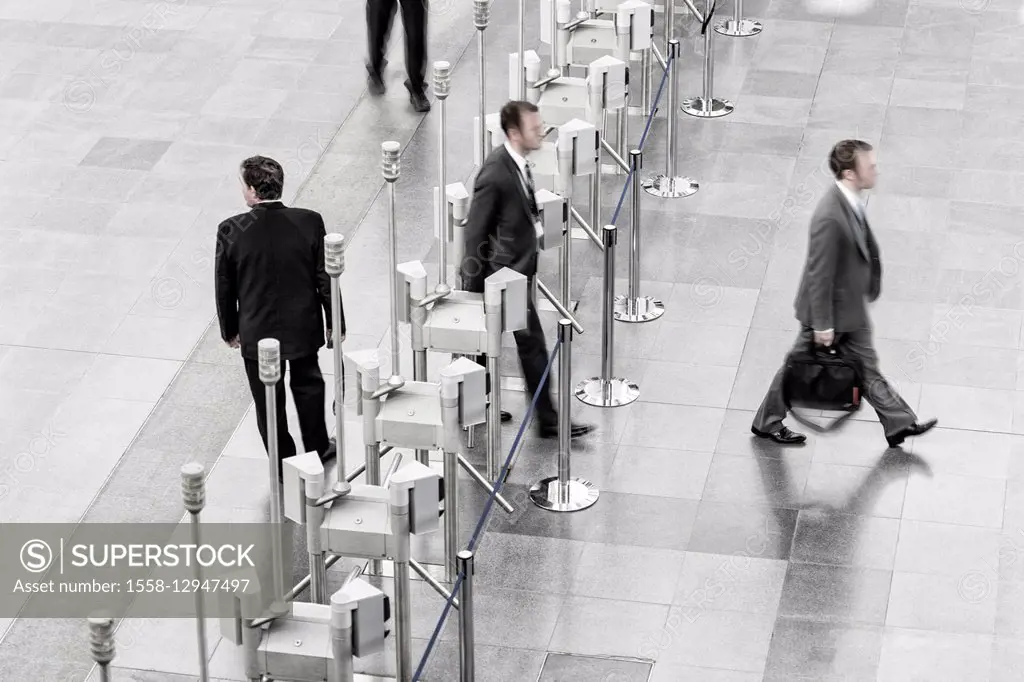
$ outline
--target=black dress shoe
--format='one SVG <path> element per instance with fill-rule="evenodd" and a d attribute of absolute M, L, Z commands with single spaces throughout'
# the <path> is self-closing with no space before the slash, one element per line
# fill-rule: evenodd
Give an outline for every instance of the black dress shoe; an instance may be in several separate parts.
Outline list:
<path fill-rule="evenodd" d="M 320 459 L 322 463 L 326 463 L 336 458 L 337 454 L 337 450 L 336 441 L 334 438 L 331 438 L 327 449 L 324 453 L 320 454 Z"/>
<path fill-rule="evenodd" d="M 573 439 L 581 437 L 595 430 L 594 425 L 571 424 L 570 435 Z M 538 436 L 541 438 L 557 438 L 559 435 L 559 430 L 557 425 L 545 425 L 538 428 Z"/>
<path fill-rule="evenodd" d="M 509 412 L 503 411 L 501 411 L 501 415 L 500 415 L 502 424 L 503 423 L 509 422 L 512 420 L 512 416 Z"/>
<path fill-rule="evenodd" d="M 414 110 L 418 113 L 425 113 L 430 111 L 431 107 L 430 103 L 426 96 L 425 91 L 421 88 L 415 88 L 409 81 L 405 81 L 405 85 L 410 95 L 410 101 Z"/>
<path fill-rule="evenodd" d="M 887 437 L 887 442 L 890 447 L 897 447 L 901 445 L 906 438 L 922 435 L 932 429 L 937 425 L 937 419 L 931 419 L 922 423 L 915 423 Z"/>
<path fill-rule="evenodd" d="M 368 77 L 368 88 L 371 95 L 378 96 L 382 95 L 386 92 L 386 87 L 382 77 L 382 73 L 367 65 Z"/>
<path fill-rule="evenodd" d="M 751 432 L 756 436 L 762 438 L 769 439 L 777 443 L 787 445 L 800 444 L 806 442 L 806 437 L 804 434 L 792 431 L 787 426 L 782 426 L 779 430 L 771 433 L 761 431 L 751 426 Z"/>

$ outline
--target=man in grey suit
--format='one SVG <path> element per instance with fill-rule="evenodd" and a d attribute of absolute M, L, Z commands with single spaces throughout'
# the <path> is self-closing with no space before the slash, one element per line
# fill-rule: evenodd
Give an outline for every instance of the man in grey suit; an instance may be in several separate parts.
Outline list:
<path fill-rule="evenodd" d="M 936 425 L 936 419 L 921 423 L 911 408 L 889 385 L 879 370 L 867 305 L 879 297 L 881 286 L 881 267 L 879 249 L 866 218 L 861 192 L 873 188 L 878 173 L 872 145 L 859 140 L 844 140 L 834 145 L 828 163 L 836 178 L 836 185 L 828 189 L 816 209 L 811 220 L 807 259 L 795 304 L 796 316 L 802 327 L 795 345 L 796 350 L 808 349 L 812 344 L 828 347 L 835 345 L 843 355 L 859 362 L 865 399 L 874 407 L 890 447 L 898 447 L 906 438 L 923 434 Z M 757 436 L 785 444 L 797 444 L 806 441 L 805 435 L 792 431 L 782 423 L 787 413 L 783 391 L 784 367 L 777 373 L 753 421 L 752 432 Z"/>

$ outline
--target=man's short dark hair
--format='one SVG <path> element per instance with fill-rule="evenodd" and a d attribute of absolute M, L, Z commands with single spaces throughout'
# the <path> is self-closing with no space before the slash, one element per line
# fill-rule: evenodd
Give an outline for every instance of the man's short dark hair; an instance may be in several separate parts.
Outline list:
<path fill-rule="evenodd" d="M 856 172 L 857 168 L 857 152 L 867 152 L 873 149 L 872 145 L 862 140 L 849 139 L 838 142 L 833 148 L 829 157 L 829 166 L 836 179 L 842 179 L 843 172 L 850 170 Z"/>
<path fill-rule="evenodd" d="M 506 103 L 502 108 L 500 112 L 500 123 L 502 131 L 507 135 L 510 129 L 521 130 L 523 114 L 538 112 L 539 110 L 537 106 L 527 101 L 518 101 L 514 100 Z"/>
<path fill-rule="evenodd" d="M 240 167 L 242 178 L 247 187 L 254 188 L 258 200 L 267 201 L 280 199 L 283 193 L 284 174 L 282 166 L 273 159 L 261 156 L 254 156 L 244 160 Z"/>

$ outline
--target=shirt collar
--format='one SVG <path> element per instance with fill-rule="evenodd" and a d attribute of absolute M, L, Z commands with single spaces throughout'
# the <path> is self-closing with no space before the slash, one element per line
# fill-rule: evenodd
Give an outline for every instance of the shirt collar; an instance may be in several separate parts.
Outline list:
<path fill-rule="evenodd" d="M 864 212 L 863 203 L 860 197 L 840 181 L 836 181 L 837 186 L 852 208 L 857 212 L 862 214 Z"/>
<path fill-rule="evenodd" d="M 504 144 L 506 150 L 510 156 L 517 165 L 520 171 L 524 173 L 526 166 L 527 160 L 515 151 L 507 141 Z"/>

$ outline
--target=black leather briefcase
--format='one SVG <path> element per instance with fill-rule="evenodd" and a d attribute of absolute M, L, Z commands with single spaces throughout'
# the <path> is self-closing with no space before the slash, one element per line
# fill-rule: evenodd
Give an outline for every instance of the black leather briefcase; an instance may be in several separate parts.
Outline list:
<path fill-rule="evenodd" d="M 860 365 L 851 358 L 846 357 L 835 347 L 828 348 L 811 346 L 806 349 L 797 349 L 791 352 L 787 360 L 784 378 L 783 391 L 787 407 L 798 407 L 823 410 L 852 412 L 860 409 L 862 388 Z"/>

